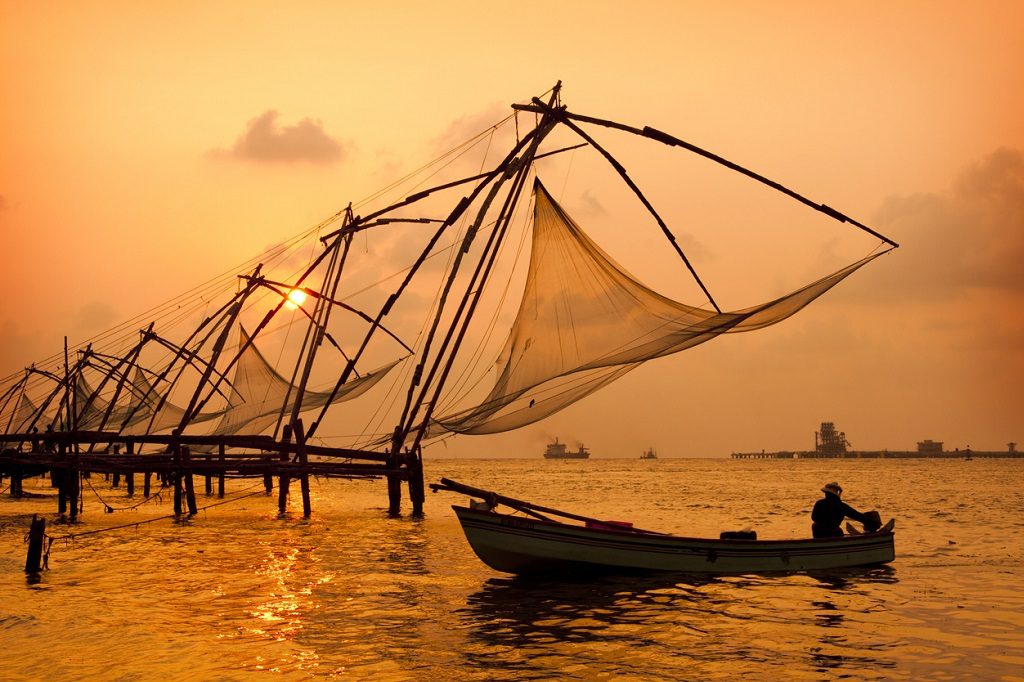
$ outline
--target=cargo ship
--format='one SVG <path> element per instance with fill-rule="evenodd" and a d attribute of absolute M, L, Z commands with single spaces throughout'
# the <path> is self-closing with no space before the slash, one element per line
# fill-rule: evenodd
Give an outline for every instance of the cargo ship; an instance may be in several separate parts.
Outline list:
<path fill-rule="evenodd" d="M 580 443 L 578 451 L 569 451 L 565 443 L 560 443 L 557 438 L 552 443 L 548 444 L 544 453 L 544 458 L 549 459 L 587 459 L 590 455 L 589 451 Z"/>

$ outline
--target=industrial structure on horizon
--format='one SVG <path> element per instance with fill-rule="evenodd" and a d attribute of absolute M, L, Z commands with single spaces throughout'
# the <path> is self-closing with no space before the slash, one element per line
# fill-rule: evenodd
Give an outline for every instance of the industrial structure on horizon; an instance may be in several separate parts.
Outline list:
<path fill-rule="evenodd" d="M 999 458 L 1018 458 L 1024 456 L 1017 448 L 1017 442 L 1008 442 L 1006 451 L 984 451 L 972 450 L 969 445 L 963 450 L 957 448 L 952 451 L 944 450 L 944 442 L 927 439 L 918 442 L 916 451 L 897 451 L 885 450 L 859 451 L 853 449 L 844 432 L 837 431 L 834 422 L 822 422 L 819 430 L 815 432 L 815 449 L 811 451 L 787 451 L 744 453 L 732 453 L 732 459 L 784 459 L 807 458 L 944 458 L 948 459 Z"/>

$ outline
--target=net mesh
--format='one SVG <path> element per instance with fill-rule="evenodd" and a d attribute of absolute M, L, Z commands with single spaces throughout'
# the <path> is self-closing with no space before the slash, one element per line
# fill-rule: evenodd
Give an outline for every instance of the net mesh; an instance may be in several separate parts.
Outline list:
<path fill-rule="evenodd" d="M 735 312 L 718 312 L 674 301 L 644 286 L 591 240 L 537 180 L 531 258 L 523 300 L 497 365 L 497 381 L 483 403 L 437 418 L 429 435 L 440 435 L 446 431 L 468 434 L 489 434 L 518 428 L 549 416 L 614 381 L 646 361 L 691 348 L 723 334 L 753 331 L 788 318 L 879 254 L 875 254 L 780 298 Z"/>
<path fill-rule="evenodd" d="M 242 353 L 235 367 L 227 408 L 212 433 L 217 435 L 240 434 L 261 434 L 275 424 L 282 412 L 287 415 L 292 411 L 298 390 L 291 383 L 276 371 L 254 344 L 250 344 Z M 330 402 L 335 403 L 356 398 L 370 389 L 400 361 L 395 361 L 380 368 L 345 383 L 331 400 L 331 393 L 306 390 L 303 395 L 301 405 L 302 410 L 319 408 Z M 247 332 L 240 326 L 240 348 L 250 340 Z"/>

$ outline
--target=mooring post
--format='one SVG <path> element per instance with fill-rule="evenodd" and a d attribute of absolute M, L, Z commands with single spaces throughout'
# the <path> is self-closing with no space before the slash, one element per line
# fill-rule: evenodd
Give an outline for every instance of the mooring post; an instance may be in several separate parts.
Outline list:
<path fill-rule="evenodd" d="M 306 469 L 307 463 L 307 458 L 305 440 L 305 434 L 302 419 L 295 419 L 293 431 L 297 447 L 297 455 L 299 463 L 302 468 L 300 479 L 304 518 L 309 518 L 311 515 L 311 508 L 308 469 Z"/>
<path fill-rule="evenodd" d="M 226 446 L 222 441 L 218 446 L 219 459 L 221 466 L 218 476 L 218 497 L 223 498 L 225 494 L 225 454 Z"/>
<path fill-rule="evenodd" d="M 69 519 L 73 522 L 77 519 L 80 508 L 80 489 L 79 472 L 77 468 L 72 468 L 69 473 L 68 480 L 68 493 Z"/>
<path fill-rule="evenodd" d="M 190 460 L 190 449 L 186 446 L 181 446 L 181 456 L 184 469 L 184 473 L 186 500 L 190 516 L 194 516 L 198 513 L 198 509 L 195 495 L 193 475 Z"/>
<path fill-rule="evenodd" d="M 127 495 L 130 498 L 134 496 L 135 490 L 134 469 L 129 468 L 126 472 L 125 476 L 126 480 Z M 126 457 L 132 457 L 134 454 L 134 442 L 129 439 L 126 443 Z"/>
<path fill-rule="evenodd" d="M 279 514 L 284 515 L 287 510 L 287 500 L 289 492 L 290 482 L 288 474 L 283 470 L 279 477 L 278 500 Z M 285 425 L 282 432 L 282 443 L 290 443 L 292 431 L 291 425 Z M 282 465 L 286 465 L 288 461 L 288 452 L 286 448 L 282 448 L 280 455 L 280 460 Z"/>
<path fill-rule="evenodd" d="M 25 567 L 25 572 L 30 574 L 39 573 L 42 569 L 42 555 L 45 536 L 45 518 L 39 518 L 34 513 L 30 527 L 28 541 L 28 550 Z"/>
<path fill-rule="evenodd" d="M 69 519 L 73 522 L 77 519 L 79 511 L 80 495 L 80 487 L 78 463 L 76 454 L 73 448 L 70 454 L 68 452 L 67 443 L 62 439 L 61 447 L 61 452 L 69 457 L 71 461 L 71 466 L 66 472 L 66 481 L 68 492 Z"/>
<path fill-rule="evenodd" d="M 175 517 L 180 517 L 182 513 L 181 464 L 181 448 L 177 439 L 178 431 L 174 430 L 173 434 L 175 437 L 170 446 L 172 457 L 172 465 L 171 478 L 174 494 L 174 513 Z"/>
<path fill-rule="evenodd" d="M 395 517 L 400 515 L 401 503 L 401 481 L 397 473 L 400 464 L 398 459 L 399 453 L 398 451 L 400 442 L 400 427 L 396 426 L 391 448 L 385 463 L 387 468 L 386 474 L 389 503 L 388 512 L 389 516 Z"/>
<path fill-rule="evenodd" d="M 425 499 L 425 491 L 421 451 L 418 446 L 415 451 L 407 454 L 407 467 L 409 476 L 408 485 L 410 500 L 413 508 L 412 512 L 413 516 L 418 518 L 423 516 L 423 506 Z"/>

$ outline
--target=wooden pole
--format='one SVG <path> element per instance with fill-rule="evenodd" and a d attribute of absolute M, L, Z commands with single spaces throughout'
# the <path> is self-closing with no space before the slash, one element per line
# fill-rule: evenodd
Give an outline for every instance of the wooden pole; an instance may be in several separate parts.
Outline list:
<path fill-rule="evenodd" d="M 195 495 L 193 475 L 190 463 L 190 450 L 186 445 L 181 448 L 181 455 L 183 466 L 186 500 L 187 505 L 189 512 L 189 516 L 193 516 L 198 513 L 198 509 Z"/>
<path fill-rule="evenodd" d="M 296 440 L 298 460 L 302 468 L 302 472 L 300 476 L 300 485 L 302 497 L 303 509 L 303 514 L 304 518 L 310 518 L 311 514 L 311 507 L 309 481 L 309 474 L 305 467 L 307 463 L 307 455 L 305 445 L 305 434 L 303 428 L 303 424 L 301 419 L 295 419 L 293 431 Z"/>
<path fill-rule="evenodd" d="M 127 494 L 129 498 L 134 497 L 135 487 L 134 470 L 129 470 L 126 474 L 126 480 Z M 134 455 L 134 442 L 129 439 L 126 443 L 126 456 Z"/>
<path fill-rule="evenodd" d="M 221 463 L 221 469 L 218 475 L 218 497 L 223 498 L 225 494 L 225 475 L 224 464 L 226 447 L 223 442 L 218 445 L 219 460 Z"/>
<path fill-rule="evenodd" d="M 175 517 L 180 517 L 182 513 L 181 467 L 181 445 L 176 441 L 171 443 L 173 469 L 171 473 L 172 482 L 174 493 L 174 513 Z M 174 430 L 174 435 L 178 434 L 178 430 Z"/>
<path fill-rule="evenodd" d="M 152 471 L 145 471 L 144 473 L 143 494 L 144 498 L 149 498 L 151 490 L 151 485 Z"/>
<path fill-rule="evenodd" d="M 34 574 L 41 572 L 42 568 L 42 554 L 45 535 L 45 527 L 46 523 L 45 518 L 39 518 L 34 513 L 29 532 L 28 550 L 25 567 L 25 573 Z"/>
<path fill-rule="evenodd" d="M 282 473 L 279 478 L 278 499 L 279 514 L 284 515 L 287 510 L 287 502 L 290 484 L 290 480 L 287 473 Z M 290 425 L 285 425 L 282 432 L 282 438 L 284 443 L 290 442 L 292 430 Z M 287 464 L 288 458 L 287 450 L 282 448 L 280 455 L 280 461 Z"/>
<path fill-rule="evenodd" d="M 407 464 L 409 475 L 408 485 L 409 495 L 413 510 L 412 511 L 413 517 L 419 518 L 423 517 L 423 506 L 425 499 L 425 492 L 421 450 L 417 447 L 409 456 Z"/>

